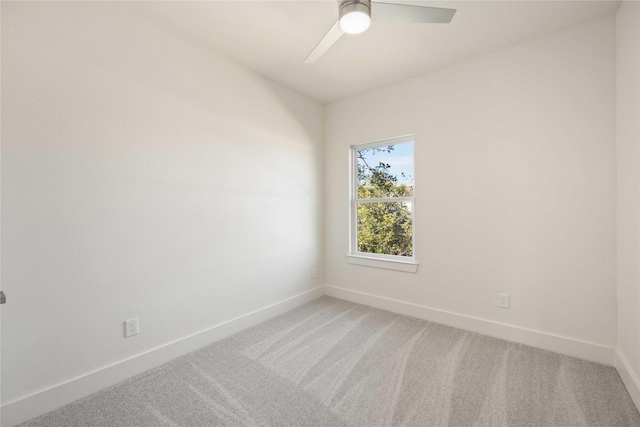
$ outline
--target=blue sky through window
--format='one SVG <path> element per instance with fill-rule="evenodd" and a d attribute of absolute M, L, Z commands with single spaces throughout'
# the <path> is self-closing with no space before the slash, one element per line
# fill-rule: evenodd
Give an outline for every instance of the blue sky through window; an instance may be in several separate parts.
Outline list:
<path fill-rule="evenodd" d="M 374 153 L 370 152 L 366 153 L 367 161 L 372 167 L 382 162 L 391 165 L 389 172 L 398 178 L 398 184 L 405 184 L 409 186 L 414 186 L 414 154 L 413 150 L 414 146 L 413 140 L 405 143 L 393 144 L 394 149 L 391 153 L 383 152 Z"/>

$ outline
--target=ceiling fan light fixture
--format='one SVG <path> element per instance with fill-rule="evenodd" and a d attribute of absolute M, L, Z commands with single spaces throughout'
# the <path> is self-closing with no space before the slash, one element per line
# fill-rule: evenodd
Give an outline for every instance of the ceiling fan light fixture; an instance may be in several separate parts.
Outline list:
<path fill-rule="evenodd" d="M 348 34 L 358 34 L 367 30 L 371 24 L 370 7 L 370 0 L 345 0 L 340 5 L 340 11 L 339 24 L 342 31 Z"/>

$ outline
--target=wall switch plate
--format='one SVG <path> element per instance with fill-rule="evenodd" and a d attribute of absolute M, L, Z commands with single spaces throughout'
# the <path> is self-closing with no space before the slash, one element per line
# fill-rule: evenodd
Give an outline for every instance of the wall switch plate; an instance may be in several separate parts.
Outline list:
<path fill-rule="evenodd" d="M 316 279 L 316 269 L 315 267 L 311 269 L 311 277 L 312 279 Z"/>
<path fill-rule="evenodd" d="M 130 337 L 139 333 L 139 327 L 138 318 L 133 318 L 135 319 L 126 320 L 125 323 L 125 337 Z"/>
<path fill-rule="evenodd" d="M 510 300 L 509 294 L 498 294 L 498 306 L 502 308 L 509 308 L 509 298 Z"/>

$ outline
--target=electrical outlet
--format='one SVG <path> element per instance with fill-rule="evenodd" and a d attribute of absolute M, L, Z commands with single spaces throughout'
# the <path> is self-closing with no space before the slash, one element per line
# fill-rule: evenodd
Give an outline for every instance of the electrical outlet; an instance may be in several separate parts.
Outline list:
<path fill-rule="evenodd" d="M 498 306 L 502 308 L 509 308 L 509 298 L 510 300 L 509 294 L 498 294 Z"/>
<path fill-rule="evenodd" d="M 125 321 L 125 337 L 130 337 L 139 333 L 139 327 L 138 318 L 133 318 L 135 319 L 130 319 Z"/>
<path fill-rule="evenodd" d="M 311 277 L 312 279 L 316 279 L 316 269 L 315 267 L 311 269 Z"/>

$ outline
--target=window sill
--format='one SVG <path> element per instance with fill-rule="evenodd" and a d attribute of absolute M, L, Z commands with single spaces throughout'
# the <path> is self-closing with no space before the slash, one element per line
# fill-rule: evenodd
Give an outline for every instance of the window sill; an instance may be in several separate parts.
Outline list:
<path fill-rule="evenodd" d="M 347 263 L 357 265 L 393 270 L 411 273 L 417 273 L 418 262 L 386 259 L 377 258 L 358 255 L 346 255 Z"/>

